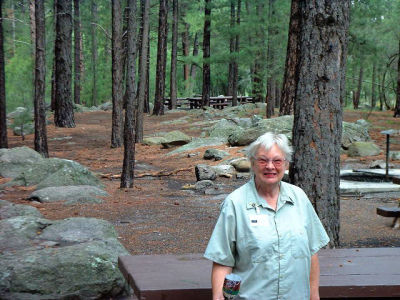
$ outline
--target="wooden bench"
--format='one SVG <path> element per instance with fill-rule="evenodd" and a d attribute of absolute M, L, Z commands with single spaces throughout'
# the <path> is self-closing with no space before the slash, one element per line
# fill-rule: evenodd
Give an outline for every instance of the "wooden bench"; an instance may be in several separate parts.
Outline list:
<path fill-rule="evenodd" d="M 349 249 L 328 249 L 319 251 L 321 273 L 320 278 L 320 293 L 321 299 L 343 299 L 347 298 L 360 299 L 380 299 L 384 298 L 400 299 L 400 248 L 353 248 Z M 127 281 L 134 291 L 139 300 L 176 300 L 191 299 L 196 300 L 211 299 L 211 289 L 210 276 L 212 263 L 202 257 L 202 254 L 188 254 L 186 255 L 149 255 L 121 256 L 118 260 L 119 268 Z"/>
<path fill-rule="evenodd" d="M 395 228 L 399 228 L 400 226 L 400 207 L 378 207 L 377 210 L 377 214 L 381 216 L 387 217 L 391 217 L 395 218 L 393 220 L 392 227 Z"/>

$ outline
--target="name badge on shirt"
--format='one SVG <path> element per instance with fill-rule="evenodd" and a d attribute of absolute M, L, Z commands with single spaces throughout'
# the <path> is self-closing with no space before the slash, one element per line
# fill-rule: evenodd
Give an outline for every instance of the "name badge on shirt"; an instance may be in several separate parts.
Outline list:
<path fill-rule="evenodd" d="M 258 215 L 254 214 L 249 216 L 250 221 L 250 225 L 253 226 L 266 226 L 268 223 L 267 216 L 265 215 Z"/>

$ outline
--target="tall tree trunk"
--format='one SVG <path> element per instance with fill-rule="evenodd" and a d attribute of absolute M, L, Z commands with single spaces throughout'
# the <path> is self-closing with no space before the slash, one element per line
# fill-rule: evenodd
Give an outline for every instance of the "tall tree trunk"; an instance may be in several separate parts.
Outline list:
<path fill-rule="evenodd" d="M 232 103 L 233 107 L 238 105 L 237 95 L 238 91 L 239 71 L 238 63 L 240 47 L 240 40 L 239 29 L 240 25 L 241 5 L 241 0 L 238 0 L 237 3 L 236 25 L 237 26 L 236 30 L 235 41 L 235 49 L 233 65 L 233 75 L 232 96 Z"/>
<path fill-rule="evenodd" d="M 398 58 L 397 75 L 397 82 L 396 99 L 396 104 L 394 113 L 394 117 L 400 117 L 400 38 L 399 40 Z"/>
<path fill-rule="evenodd" d="M 169 109 L 175 109 L 177 104 L 177 77 L 176 79 L 177 73 L 177 54 L 178 32 L 178 0 L 173 0 L 173 14 L 172 31 L 171 60 L 170 83 L 170 96 Z"/>
<path fill-rule="evenodd" d="M 10 13 L 11 23 L 12 33 L 11 50 L 11 54 L 12 58 L 15 54 L 16 50 L 15 44 L 16 34 L 16 29 L 15 12 L 15 8 L 14 1 L 12 0 L 11 3 L 11 9 Z"/>
<path fill-rule="evenodd" d="M 63 1 L 57 1 L 56 39 L 55 46 L 56 69 L 55 76 L 55 87 L 56 85 L 55 96 L 56 100 L 55 105 L 54 122 L 57 127 L 75 127 L 74 114 L 72 100 L 72 92 L 71 88 L 72 72 L 71 54 L 72 42 L 72 0 L 65 0 Z"/>
<path fill-rule="evenodd" d="M 146 77 L 145 96 L 144 109 L 144 113 L 150 113 L 150 78 L 149 80 L 150 70 L 150 34 L 148 34 L 147 51 L 146 70 Z"/>
<path fill-rule="evenodd" d="M 34 52 L 36 48 L 35 44 L 36 40 L 36 31 L 35 12 L 35 0 L 29 0 L 29 7 L 30 25 L 30 30 L 32 49 L 32 54 L 33 58 L 35 56 L 35 52 Z"/>
<path fill-rule="evenodd" d="M 74 0 L 74 103 L 79 104 L 81 103 L 80 98 L 80 92 L 81 86 L 80 87 L 81 66 L 81 38 L 80 25 L 81 27 L 80 20 L 80 0 Z"/>
<path fill-rule="evenodd" d="M 138 97 L 136 121 L 136 142 L 143 142 L 143 116 L 145 108 L 146 94 L 147 91 L 146 86 L 147 81 L 146 79 L 148 72 L 147 66 L 149 43 L 148 45 L 149 37 L 149 12 L 150 0 L 141 0 L 142 10 L 142 28 L 143 26 L 141 41 L 142 39 L 141 48 L 141 55 L 139 63 L 139 71 L 138 73 L 140 77 L 138 91 Z"/>
<path fill-rule="evenodd" d="M 44 1 L 35 1 L 35 30 L 36 28 L 35 36 L 36 40 L 35 45 L 35 74 L 34 79 L 35 83 L 34 110 L 35 128 L 34 147 L 36 151 L 46 158 L 49 156 L 48 152 L 46 124 L 45 99 L 45 72 L 46 68 L 45 53 L 45 22 Z"/>
<path fill-rule="evenodd" d="M 341 1 L 327 2 L 323 0 L 299 1 L 301 15 L 300 20 L 301 27 L 299 41 L 299 61 L 297 69 L 298 77 L 295 99 L 293 137 L 292 143 L 294 149 L 293 162 L 290 166 L 290 178 L 292 182 L 302 188 L 309 197 L 330 238 L 330 247 L 339 246 L 339 231 L 340 227 L 339 216 L 339 200 L 340 157 L 342 122 L 341 91 L 344 84 L 341 74 L 345 71 L 345 62 L 341 61 L 346 58 L 346 47 L 349 18 L 349 1 Z"/>
<path fill-rule="evenodd" d="M 372 76 L 371 93 L 371 107 L 374 108 L 376 107 L 376 86 L 375 88 L 376 82 L 376 63 L 374 60 L 373 65 Z"/>
<path fill-rule="evenodd" d="M 168 10 L 167 8 L 168 4 L 168 0 L 160 0 L 159 15 L 158 41 L 157 55 L 156 78 L 155 97 L 154 104 L 153 115 L 164 115 L 164 104 L 165 82 L 165 73 L 166 51 L 167 38 L 166 34 L 167 30 L 167 18 Z"/>
<path fill-rule="evenodd" d="M 0 148 L 8 148 L 7 126 L 6 113 L 6 100 L 5 79 L 5 70 L 4 47 L 3 26 L 2 9 L 2 5 L 4 1 L 0 0 Z"/>
<path fill-rule="evenodd" d="M 293 113 L 295 94 L 296 83 L 298 79 L 296 75 L 296 70 L 298 62 L 299 50 L 300 21 L 299 2 L 296 0 L 292 0 L 291 3 L 290 21 L 289 26 L 288 38 L 285 69 L 281 98 L 281 102 L 279 115 L 289 115 Z"/>
<path fill-rule="evenodd" d="M 123 137 L 123 115 L 122 117 L 123 109 L 123 71 L 122 58 L 123 54 L 122 43 L 122 30 L 121 25 L 122 21 L 121 4 L 120 0 L 111 0 L 112 10 L 112 103 L 113 107 L 112 112 L 112 122 L 111 145 L 112 148 L 122 147 Z"/>
<path fill-rule="evenodd" d="M 187 60 L 189 56 L 189 24 L 185 22 L 184 23 L 184 29 L 182 32 L 182 53 L 185 60 L 184 59 L 183 72 L 183 77 L 185 84 L 185 88 L 186 92 L 190 89 L 189 83 L 190 67 L 188 63 L 187 64 Z"/>
<path fill-rule="evenodd" d="M 256 48 L 252 70 L 253 70 L 252 77 L 252 92 L 255 102 L 264 102 L 264 79 L 263 81 L 264 75 L 263 69 L 264 71 L 265 51 L 265 47 L 264 43 L 265 39 L 264 24 L 264 6 L 263 2 L 256 2 L 256 11 L 257 21 L 260 25 L 255 33 L 256 37 L 254 40 L 257 41 Z"/>
<path fill-rule="evenodd" d="M 266 116 L 267 118 L 271 118 L 274 114 L 275 102 L 275 93 L 276 95 L 275 88 L 275 82 L 273 78 L 269 78 L 267 82 L 267 97 L 266 101 L 267 105 L 266 110 Z"/>
<path fill-rule="evenodd" d="M 98 56 L 96 31 L 97 21 L 97 6 L 96 2 L 93 0 L 91 2 L 91 18 L 92 22 L 91 27 L 91 31 L 92 47 L 91 51 L 92 59 L 92 105 L 95 106 L 97 105 L 97 67 L 96 69 L 97 64 L 97 60 Z"/>
<path fill-rule="evenodd" d="M 210 49 L 211 27 L 211 0 L 205 0 L 205 16 L 204 20 L 203 43 L 203 72 L 202 95 L 202 107 L 209 106 L 210 104 L 210 90 L 211 86 L 210 69 Z"/>
<path fill-rule="evenodd" d="M 196 33 L 194 38 L 193 45 L 193 49 L 192 56 L 194 57 L 198 56 L 199 49 L 198 34 L 199 33 Z M 197 65 L 194 63 L 191 64 L 190 73 L 191 81 L 194 82 L 196 77 L 196 73 Z"/>
<path fill-rule="evenodd" d="M 127 35 L 127 82 L 128 80 L 127 89 L 128 89 L 127 96 L 127 102 L 125 114 L 124 139 L 124 153 L 123 168 L 121 176 L 121 181 L 120 188 L 132 188 L 134 181 L 135 153 L 135 110 L 134 112 L 136 94 L 135 77 L 136 69 L 135 71 L 136 49 L 136 0 L 128 0 L 129 12 Z"/>
<path fill-rule="evenodd" d="M 281 95 L 281 91 L 280 87 L 281 87 L 280 83 L 277 81 L 275 81 L 275 108 L 280 108 Z"/>
<path fill-rule="evenodd" d="M 354 109 L 358 109 L 359 107 L 361 92 L 363 76 L 363 67 L 361 63 L 359 74 L 357 89 L 355 93 L 354 92 L 353 105 Z"/>
<path fill-rule="evenodd" d="M 231 96 L 233 95 L 234 69 L 234 60 L 235 46 L 236 34 L 234 34 L 235 30 L 235 26 L 236 20 L 235 21 L 236 13 L 235 4 L 235 0 L 230 0 L 230 26 L 229 53 L 229 57 L 228 76 L 228 80 L 227 95 Z"/>
<path fill-rule="evenodd" d="M 56 59 L 55 55 L 56 51 L 55 46 L 56 44 L 54 40 L 54 47 L 52 67 L 51 84 L 51 110 L 55 112 L 56 106 L 56 84 L 55 80 L 56 76 Z M 56 32 L 57 12 L 57 0 L 54 0 L 53 7 L 54 19 L 53 17 L 54 27 L 54 35 L 56 38 L 57 32 Z"/>
<path fill-rule="evenodd" d="M 267 35 L 268 33 L 267 42 L 267 95 L 266 100 L 267 104 L 266 113 L 266 117 L 270 118 L 274 115 L 275 101 L 274 97 L 275 95 L 274 70 L 275 51 L 273 43 L 273 35 L 275 35 L 276 28 L 275 19 L 275 6 L 274 4 L 275 0 L 269 0 L 268 19 L 268 26 Z"/>

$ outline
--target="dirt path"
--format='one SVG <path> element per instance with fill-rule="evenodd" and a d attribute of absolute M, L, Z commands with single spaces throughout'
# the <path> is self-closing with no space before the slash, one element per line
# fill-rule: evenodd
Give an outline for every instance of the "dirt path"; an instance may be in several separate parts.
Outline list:
<path fill-rule="evenodd" d="M 189 157 L 186 153 L 167 158 L 165 154 L 171 151 L 157 146 L 137 145 L 136 164 L 136 174 L 141 174 L 145 172 L 172 171 L 180 169 L 186 169 L 170 176 L 136 178 L 134 189 L 119 189 L 119 180 L 102 179 L 110 196 L 106 198 L 102 204 L 93 204 L 69 206 L 62 204 L 33 204 L 25 200 L 33 188 L 21 187 L 8 188 L 0 194 L 0 199 L 8 200 L 17 203 L 32 205 L 38 208 L 46 218 L 55 219 L 80 216 L 102 218 L 114 224 L 124 245 L 132 254 L 203 252 L 218 214 L 219 205 L 226 195 L 205 195 L 195 191 L 181 189 L 182 185 L 195 183 L 194 166 L 202 161 L 203 148 L 190 152 L 196 155 Z M 48 133 L 50 156 L 74 160 L 88 167 L 95 172 L 105 174 L 120 174 L 123 156 L 122 149 L 110 149 L 111 112 L 92 112 L 75 114 L 77 127 L 72 129 L 56 128 L 52 125 L 48 126 Z M 341 242 L 343 246 L 359 246 L 363 247 L 380 246 L 400 246 L 400 230 L 391 230 L 390 219 L 377 216 L 375 212 L 377 205 L 396 205 L 399 195 L 391 194 L 381 198 L 341 198 Z M 161 117 L 147 116 L 145 120 L 145 136 L 159 131 L 181 130 L 192 136 L 199 136 L 202 129 L 193 125 L 196 120 L 187 124 L 167 124 L 162 122 L 182 117 L 184 113 L 171 113 Z M 385 145 L 385 138 L 379 131 L 389 128 L 400 129 L 400 120 L 391 118 L 391 112 L 374 112 L 368 118 L 375 125 L 370 132 L 371 136 L 383 150 Z M 245 180 L 227 179 L 218 179 L 222 190 L 228 193 L 245 182 Z M 9 141 L 10 147 L 26 145 L 33 148 L 33 135 L 27 136 L 25 142 L 9 133 Z M 355 162 L 342 155 L 342 163 L 355 163 L 365 165 L 378 158 L 382 159 L 383 155 L 363 159 Z M 367 117 L 367 113 L 355 112 L 347 112 L 344 120 L 351 121 Z M 242 155 L 238 147 L 230 148 L 221 145 L 219 148 L 229 152 L 233 156 Z M 400 151 L 400 143 L 394 139 L 392 149 Z"/>

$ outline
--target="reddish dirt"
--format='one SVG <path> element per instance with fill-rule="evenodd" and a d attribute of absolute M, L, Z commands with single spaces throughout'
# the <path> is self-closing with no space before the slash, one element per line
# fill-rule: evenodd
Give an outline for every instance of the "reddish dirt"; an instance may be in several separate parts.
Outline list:
<path fill-rule="evenodd" d="M 194 184 L 196 180 L 194 172 L 194 165 L 205 162 L 202 158 L 205 148 L 189 151 L 197 155 L 189 156 L 185 153 L 172 156 L 165 156 L 171 149 L 162 149 L 158 146 L 146 146 L 140 144 L 136 146 L 136 177 L 133 189 L 119 189 L 119 178 L 109 179 L 114 175 L 120 175 L 123 157 L 122 148 L 110 149 L 111 123 L 111 112 L 89 112 L 75 114 L 76 128 L 56 128 L 52 125 L 48 125 L 48 135 L 50 156 L 74 160 L 88 167 L 95 173 L 106 175 L 102 180 L 110 196 L 104 198 L 103 204 L 67 205 L 60 203 L 32 203 L 26 200 L 34 187 L 9 187 L 0 193 L 0 199 L 37 207 L 47 219 L 59 219 L 78 216 L 101 218 L 109 221 L 115 226 L 122 244 L 133 254 L 177 253 L 203 252 L 205 248 L 219 210 L 219 205 L 223 199 L 223 195 L 207 196 L 199 192 L 181 189 L 186 184 Z M 384 199 L 367 199 L 356 197 L 341 197 L 341 246 L 359 246 L 363 247 L 380 246 L 400 246 L 400 231 L 390 228 L 391 219 L 376 216 L 376 207 L 382 205 L 395 205 L 398 200 L 395 195 Z M 381 148 L 385 150 L 385 137 L 379 131 L 390 128 L 400 129 L 400 120 L 391 117 L 391 112 L 355 112 L 345 112 L 344 119 L 352 122 L 361 118 L 367 119 L 374 124 L 370 134 L 372 138 Z M 159 117 L 145 116 L 145 136 L 160 131 L 182 130 L 191 136 L 199 136 L 201 127 L 192 124 L 201 119 L 185 124 L 166 125 L 161 122 L 175 119 L 184 116 L 184 112 L 175 112 Z M 9 132 L 9 148 L 25 145 L 33 148 L 33 135 L 26 136 L 25 141 Z M 245 180 L 218 178 L 221 188 L 226 194 L 245 182 Z M 240 147 L 218 146 L 233 156 L 241 156 Z M 366 165 L 373 160 L 385 158 L 383 154 L 378 156 L 363 158 L 356 162 Z M 159 174 L 160 171 L 173 172 L 168 176 L 141 176 L 145 173 Z M 400 150 L 400 143 L 394 138 L 391 150 Z M 342 154 L 342 163 L 355 162 Z M 53 138 L 72 137 L 64 140 L 53 140 Z M 0 178 L 0 183 L 8 180 Z"/>

